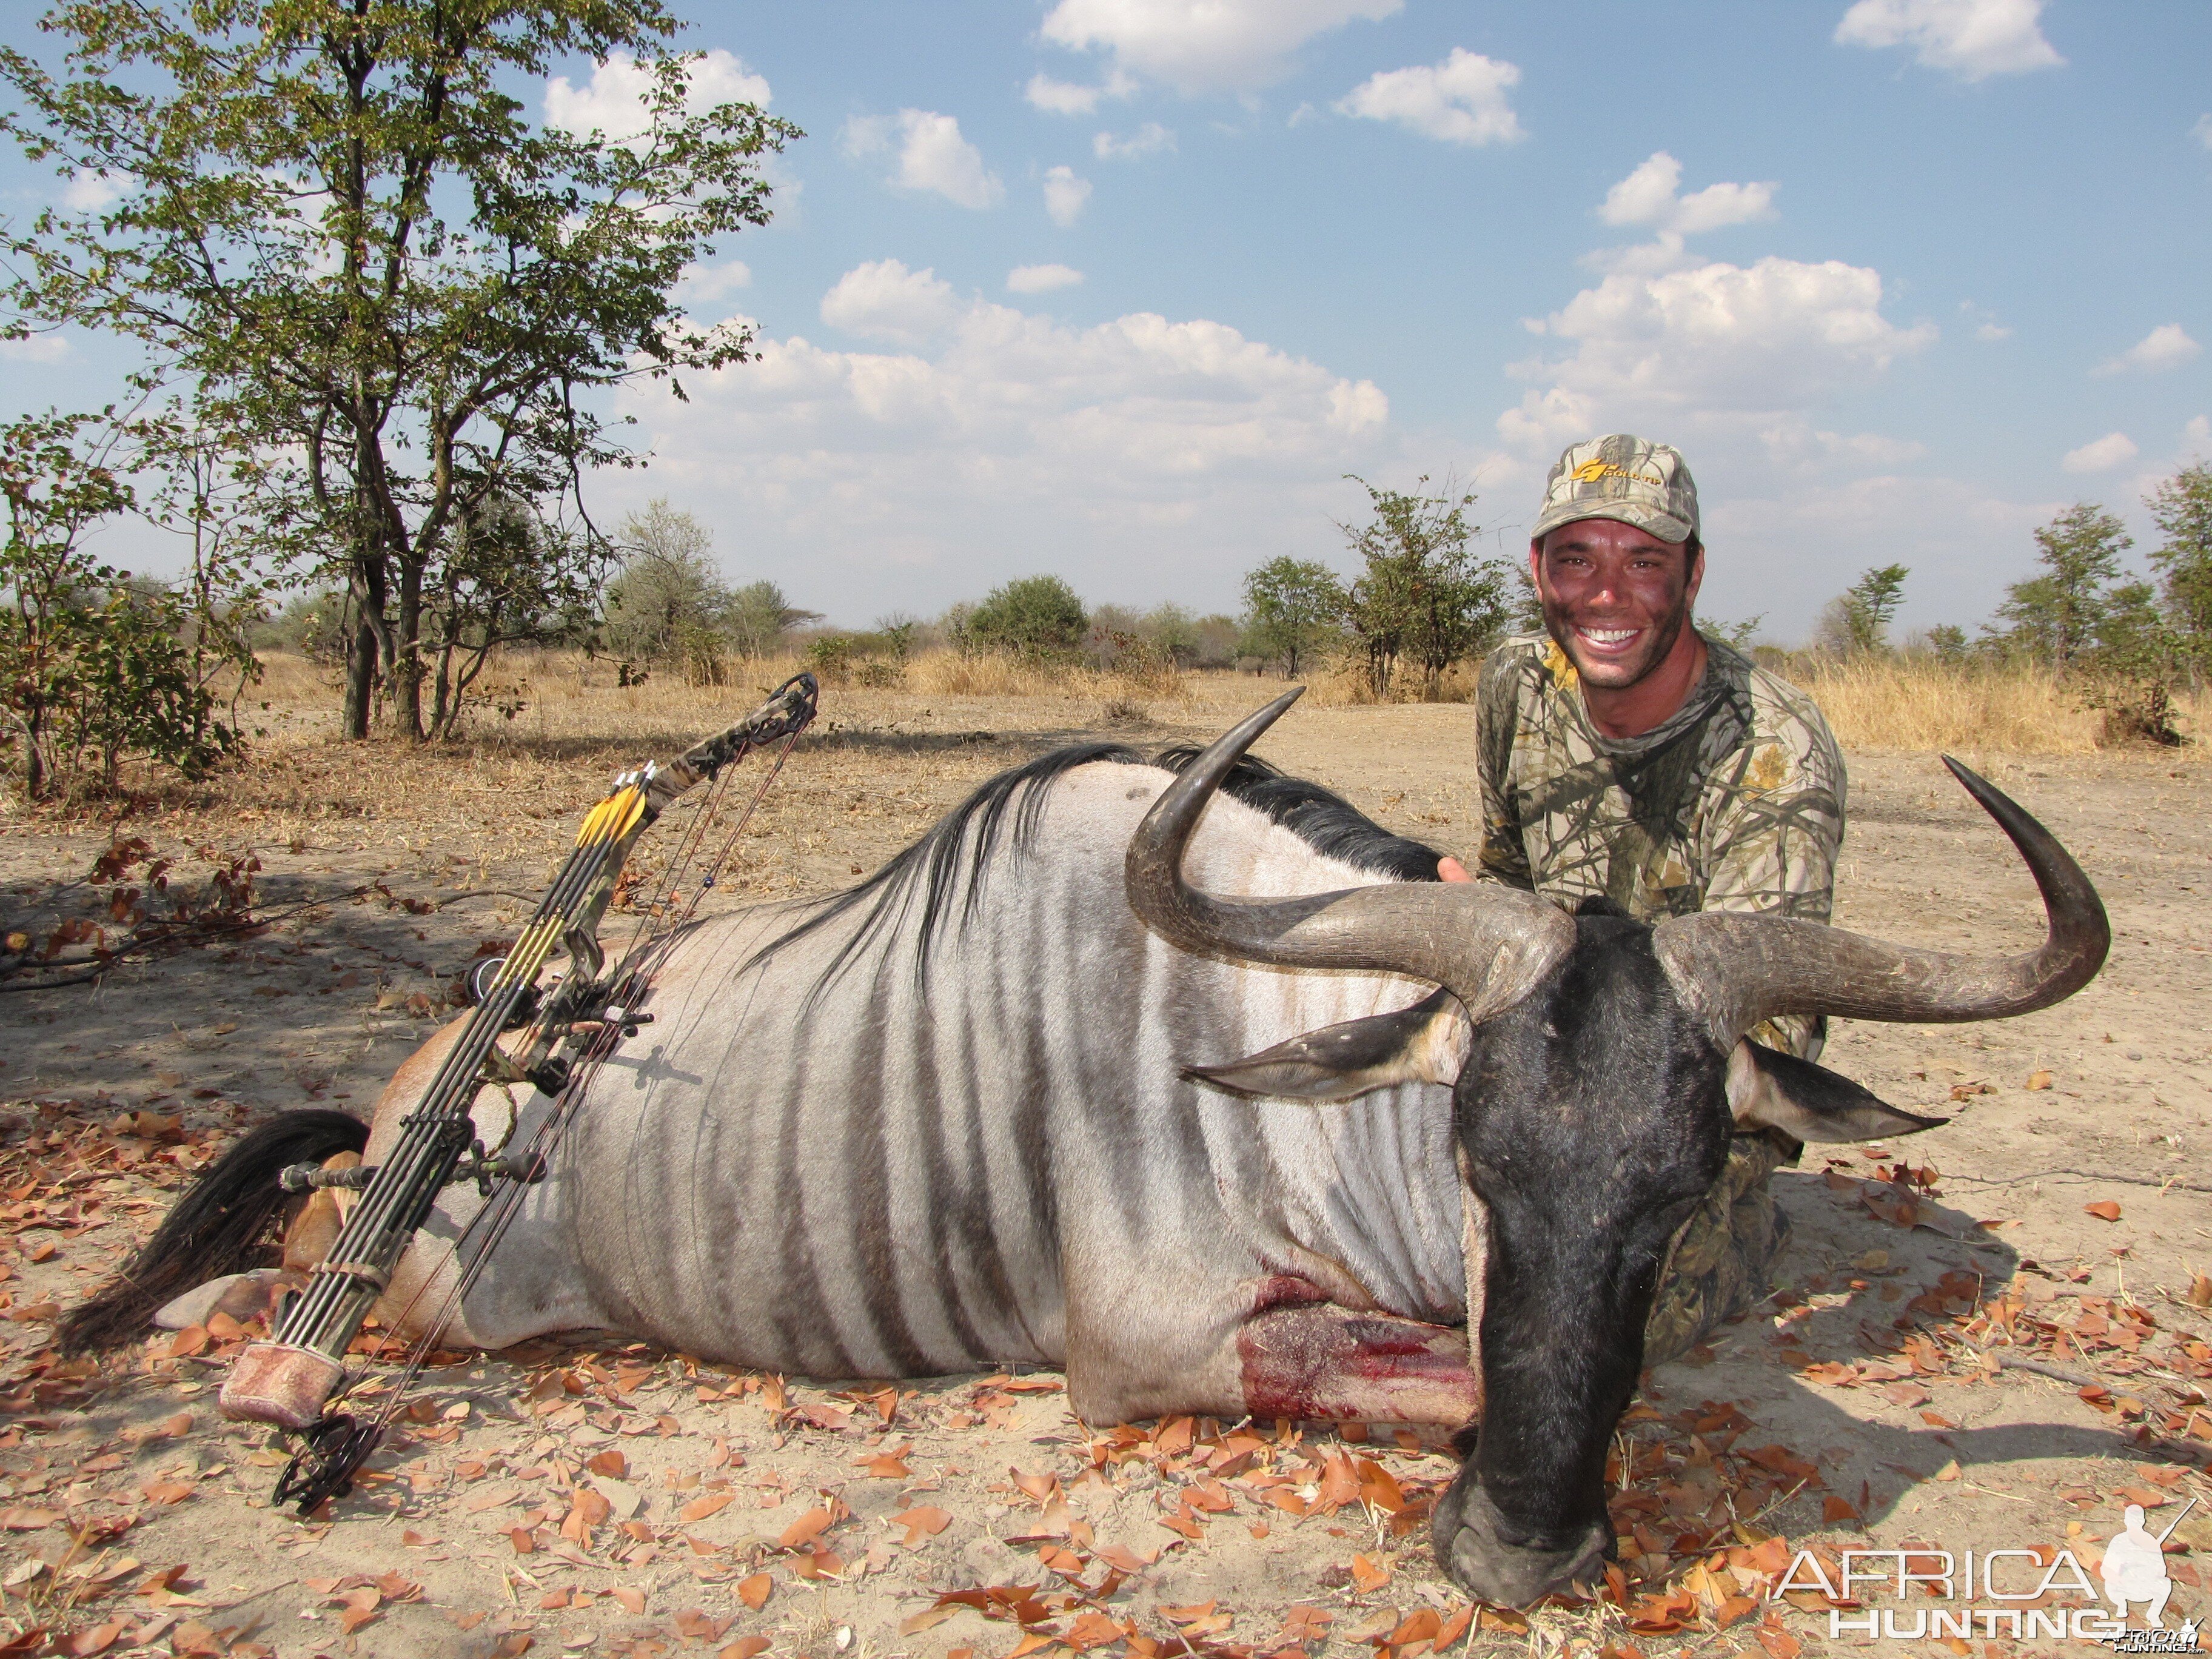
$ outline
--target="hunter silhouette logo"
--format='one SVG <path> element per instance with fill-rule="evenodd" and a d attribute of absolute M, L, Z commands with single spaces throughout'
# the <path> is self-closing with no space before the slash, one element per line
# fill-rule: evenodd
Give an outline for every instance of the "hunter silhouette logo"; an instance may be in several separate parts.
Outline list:
<path fill-rule="evenodd" d="M 2144 1601 L 2144 1621 L 2149 1628 L 2163 1628 L 2161 1614 L 2172 1589 L 2161 1547 L 2166 1539 L 2195 1504 L 2194 1498 L 2164 1533 L 2154 1537 L 2144 1527 L 2144 1510 L 2140 1504 L 2127 1504 L 2124 1513 L 2124 1530 L 2109 1542 L 2099 1571 L 2120 1620 L 2126 1621 L 2131 1602 Z"/>

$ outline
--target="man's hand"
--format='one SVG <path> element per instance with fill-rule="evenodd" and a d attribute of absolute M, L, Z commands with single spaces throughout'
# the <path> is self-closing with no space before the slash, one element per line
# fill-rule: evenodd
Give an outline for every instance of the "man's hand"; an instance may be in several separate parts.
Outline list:
<path fill-rule="evenodd" d="M 1455 857 L 1446 855 L 1440 859 L 1438 867 L 1438 879 L 1449 883 L 1470 883 L 1473 878 L 1463 865 Z"/>

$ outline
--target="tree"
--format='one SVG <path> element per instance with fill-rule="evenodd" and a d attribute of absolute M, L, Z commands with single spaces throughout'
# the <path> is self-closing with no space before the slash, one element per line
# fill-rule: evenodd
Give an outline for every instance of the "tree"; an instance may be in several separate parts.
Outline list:
<path fill-rule="evenodd" d="M 446 736 L 456 730 L 469 693 L 495 649 L 504 645 L 587 641 L 597 617 L 600 583 L 612 551 L 588 528 L 548 520 L 538 503 L 495 495 L 475 502 L 459 521 L 450 551 L 436 572 L 438 585 L 423 610 L 423 650 L 434 664 L 429 736 Z"/>
<path fill-rule="evenodd" d="M 2166 616 L 2185 656 L 2192 682 L 2200 684 L 2206 665 L 2212 660 L 2212 465 L 2199 461 L 2156 486 L 2144 501 L 2165 540 L 2148 555 L 2159 576 Z"/>
<path fill-rule="evenodd" d="M 692 60 L 669 50 L 676 21 L 659 0 L 61 0 L 43 24 L 69 43 L 58 69 L 0 47 L 1 122 L 32 160 L 122 191 L 106 208 L 46 214 L 7 242 L 18 271 L 6 295 L 27 326 L 104 328 L 139 342 L 149 354 L 145 376 L 188 387 L 207 425 L 256 446 L 283 486 L 289 531 L 349 592 L 344 731 L 362 737 L 380 690 L 401 732 L 421 736 L 426 613 L 451 589 L 442 568 L 490 502 L 575 501 L 579 534 L 591 535 L 579 495 L 585 471 L 629 458 L 600 410 L 608 388 L 744 361 L 751 336 L 744 323 L 696 328 L 673 297 L 682 271 L 714 254 L 715 238 L 769 216 L 759 159 L 798 131 L 743 102 L 690 108 Z M 573 54 L 634 58 L 648 85 L 632 130 L 577 134 L 532 124 L 511 88 Z"/>
<path fill-rule="evenodd" d="M 73 775 L 112 791 L 125 757 L 139 753 L 195 776 L 238 742 L 237 731 L 211 716 L 215 700 L 194 638 L 187 597 L 93 560 L 82 545 L 86 532 L 99 521 L 132 509 L 137 499 L 124 477 L 145 458 L 143 423 L 118 423 L 100 415 L 22 416 L 0 428 L 0 489 L 8 514 L 5 543 L 0 544 L 0 718 L 9 730 L 27 797 L 37 801 L 61 793 Z"/>
<path fill-rule="evenodd" d="M 1910 574 L 1908 568 L 1898 563 L 1868 568 L 1842 597 L 1842 621 L 1851 654 L 1881 654 L 1889 650 L 1889 626 L 1901 601 L 1903 584 Z"/>
<path fill-rule="evenodd" d="M 2104 587 L 2119 574 L 2119 555 L 2133 544 L 2118 519 L 2094 503 L 2076 503 L 2034 533 L 2043 574 L 2010 585 L 1996 615 L 2010 626 L 1995 632 L 2008 648 L 2045 660 L 2063 678 L 2094 644 L 2107 602 Z"/>
<path fill-rule="evenodd" d="M 1285 677 L 1297 677 L 1303 663 L 1340 637 L 1346 595 L 1336 574 L 1325 564 L 1281 555 L 1247 574 L 1244 579 L 1244 639 L 1249 654 L 1279 661 Z"/>
<path fill-rule="evenodd" d="M 1953 623 L 1932 626 L 1926 633 L 1926 648 L 1936 659 L 1948 666 L 1958 666 L 1966 662 L 1969 648 L 1969 641 L 1964 629 Z"/>
<path fill-rule="evenodd" d="M 1469 546 L 1478 530 L 1464 515 L 1476 496 L 1457 494 L 1448 483 L 1443 495 L 1431 497 L 1419 492 L 1429 481 L 1424 475 L 1413 493 L 1381 489 L 1358 479 L 1369 494 L 1375 517 L 1364 526 L 1339 526 L 1365 566 L 1352 586 L 1344 614 L 1365 658 L 1373 695 L 1385 698 L 1401 657 L 1422 668 L 1425 695 L 1435 696 L 1443 671 L 1453 663 L 1488 648 L 1509 619 L 1510 573 L 1501 560 L 1479 561 Z"/>
<path fill-rule="evenodd" d="M 626 660 L 681 667 L 689 683 L 717 683 L 732 598 L 711 556 L 712 533 L 692 515 L 672 508 L 665 498 L 658 498 L 625 520 L 617 533 L 623 571 L 607 588 L 605 634 L 609 647 Z"/>
<path fill-rule="evenodd" d="M 1089 622 L 1082 602 L 1065 580 L 1052 574 L 1012 580 L 992 590 L 965 619 L 966 634 L 980 649 L 1041 659 L 1070 654 L 1082 645 Z"/>
<path fill-rule="evenodd" d="M 780 586 L 764 578 L 735 590 L 729 597 L 726 622 L 732 643 L 741 656 L 759 657 L 773 653 L 789 630 L 823 620 L 823 613 L 791 606 Z"/>
<path fill-rule="evenodd" d="M 1749 653 L 1765 621 L 1766 613 L 1761 612 L 1735 623 L 1723 623 L 1700 618 L 1698 626 L 1707 637 L 1724 642 L 1739 652 Z"/>

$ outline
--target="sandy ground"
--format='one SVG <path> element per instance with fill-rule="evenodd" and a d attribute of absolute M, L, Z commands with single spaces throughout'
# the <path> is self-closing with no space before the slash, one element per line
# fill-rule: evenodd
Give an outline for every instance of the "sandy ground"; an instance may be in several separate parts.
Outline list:
<path fill-rule="evenodd" d="M 1024 1655 L 1039 1651 L 1421 1656 L 1439 1642 L 1503 1653 L 1822 1652 L 1835 1644 L 1818 1594 L 1767 1599 L 1796 1550 L 2071 1551 L 2090 1575 L 2130 1500 L 2160 1528 L 2202 1497 L 2167 1541 L 2175 1615 L 2205 1608 L 2199 1562 L 2212 1547 L 2212 1038 L 2205 1017 L 2212 876 L 2204 761 L 2136 755 L 1979 762 L 2069 843 L 2100 884 L 2117 927 L 2111 965 L 2091 988 L 2054 1011 L 1992 1026 L 1838 1028 L 1826 1059 L 1902 1107 L 1953 1115 L 1949 1126 L 1884 1149 L 1845 1148 L 1778 1178 L 1796 1230 L 1775 1298 L 1706 1349 L 1653 1373 L 1619 1443 L 1620 1575 L 1605 1600 L 1520 1616 L 1468 1608 L 1429 1555 L 1425 1508 L 1454 1469 L 1449 1453 L 1382 1425 L 1077 1425 L 1052 1376 L 903 1383 L 744 1377 L 624 1344 L 538 1348 L 434 1368 L 363 1489 L 313 1522 L 268 1505 L 280 1452 L 212 1409 L 234 1329 L 191 1331 L 94 1365 L 59 1363 L 48 1342 L 52 1316 L 98 1281 L 237 1125 L 315 1101 L 365 1109 L 480 943 L 512 934 L 622 746 L 551 740 L 451 761 L 321 746 L 307 715 L 219 810 L 182 805 L 123 826 L 175 860 L 179 891 L 216 866 L 194 849 L 254 852 L 260 933 L 118 969 L 97 987 L 0 998 L 0 1650 L 422 1654 Z M 839 693 L 749 833 L 718 901 L 824 890 L 873 867 L 982 776 L 1077 735 L 1156 744 L 1218 731 L 1236 687 L 1209 706 L 1026 702 Z M 1855 755 L 1840 922 L 1929 945 L 2016 950 L 2037 931 L 2034 890 L 2001 837 L 1928 756 Z M 1450 706 L 1297 712 L 1262 747 L 1276 762 L 1338 787 L 1385 823 L 1466 854 L 1475 839 L 1470 712 Z M 44 936 L 97 896 L 82 880 L 109 836 L 18 823 L 0 830 L 0 930 Z M 2038 1604 L 1895 1595 L 1863 1581 L 1846 1618 Z M 1896 1652 L 2014 1650 L 2002 1620 L 1960 1640 L 1882 1643 Z M 1985 1363 L 1983 1352 L 2043 1363 L 2070 1380 Z M 2061 1571 L 2042 1607 L 2086 1606 Z"/>

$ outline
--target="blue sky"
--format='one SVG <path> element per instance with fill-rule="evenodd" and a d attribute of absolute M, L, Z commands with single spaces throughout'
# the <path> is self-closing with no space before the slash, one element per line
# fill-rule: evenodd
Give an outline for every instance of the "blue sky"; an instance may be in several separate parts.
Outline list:
<path fill-rule="evenodd" d="M 756 319 L 761 361 L 690 385 L 691 403 L 626 396 L 653 465 L 599 481 L 594 503 L 610 517 L 659 494 L 706 520 L 732 578 L 774 577 L 797 601 L 857 626 L 894 609 L 930 614 L 1015 574 L 1057 571 L 1091 600 L 1235 609 L 1242 573 L 1280 551 L 1347 565 L 1337 528 L 1364 500 L 1346 472 L 1392 486 L 1455 475 L 1501 548 L 1518 551 L 1548 463 L 1574 437 L 1629 429 L 1679 443 L 1701 484 L 1711 561 L 1704 611 L 1724 620 L 1765 612 L 1770 638 L 1802 638 L 1823 602 L 1870 564 L 1908 564 L 1905 625 L 1979 622 L 2033 561 L 2032 529 L 2074 500 L 2101 501 L 2150 538 L 2138 497 L 2181 463 L 2211 454 L 2212 9 L 2198 3 L 1912 0 L 1503 8 L 1401 0 L 1061 0 L 922 6 L 693 4 L 687 39 L 712 87 L 757 97 L 809 134 L 776 162 L 777 222 L 732 240 L 689 289 L 695 315 Z M 0 364 L 9 407 L 86 403 L 116 354 L 82 338 L 47 362 L 19 349 Z M 557 120 L 620 125 L 624 67 L 578 64 L 529 97 Z M 55 188 L 12 161 L 0 179 L 15 211 Z"/>

